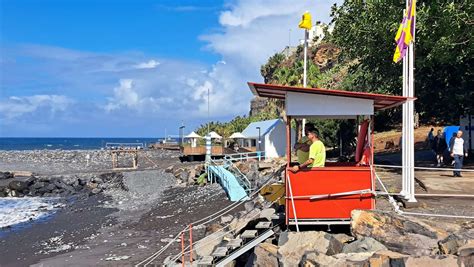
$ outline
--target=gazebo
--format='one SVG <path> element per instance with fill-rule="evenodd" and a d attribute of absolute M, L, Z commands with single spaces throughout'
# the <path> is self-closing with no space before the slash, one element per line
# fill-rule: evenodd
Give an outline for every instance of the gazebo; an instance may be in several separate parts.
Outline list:
<path fill-rule="evenodd" d="M 240 132 L 236 132 L 232 134 L 229 138 L 230 139 L 236 140 L 234 141 L 240 146 L 238 147 L 243 147 L 243 142 L 246 137 L 241 133 Z"/>
<path fill-rule="evenodd" d="M 190 140 L 191 142 L 191 147 L 195 147 L 197 146 L 197 142 L 198 138 L 202 138 L 202 137 L 193 131 L 194 132 L 192 132 L 188 135 L 183 138 L 185 138 Z"/>

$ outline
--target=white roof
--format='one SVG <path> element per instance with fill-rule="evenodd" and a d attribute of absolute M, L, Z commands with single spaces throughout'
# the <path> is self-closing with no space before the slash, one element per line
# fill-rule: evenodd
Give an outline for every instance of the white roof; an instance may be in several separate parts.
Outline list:
<path fill-rule="evenodd" d="M 202 137 L 193 131 L 194 132 L 192 132 L 188 135 L 184 137 L 186 138 L 202 138 Z"/>
<path fill-rule="evenodd" d="M 212 140 L 213 139 L 220 139 L 223 137 L 221 136 L 214 131 L 210 132 L 209 134 Z"/>
<path fill-rule="evenodd" d="M 260 121 L 251 123 L 246 127 L 242 133 L 245 137 L 250 139 L 253 138 L 257 138 L 259 137 L 259 133 L 258 128 L 260 128 L 260 136 L 263 136 L 267 134 L 279 123 L 284 123 L 279 119 L 274 119 L 272 120 Z"/>
<path fill-rule="evenodd" d="M 243 134 L 239 132 L 236 132 L 234 133 L 228 138 L 233 139 L 246 138 Z"/>

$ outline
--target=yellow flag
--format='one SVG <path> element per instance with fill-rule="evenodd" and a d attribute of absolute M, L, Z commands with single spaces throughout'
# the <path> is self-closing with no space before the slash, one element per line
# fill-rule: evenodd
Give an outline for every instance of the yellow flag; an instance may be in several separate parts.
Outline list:
<path fill-rule="evenodd" d="M 299 24 L 299 28 L 305 29 L 307 30 L 311 30 L 312 26 L 311 18 L 311 14 L 308 12 L 306 12 L 302 15 L 302 19 Z"/>

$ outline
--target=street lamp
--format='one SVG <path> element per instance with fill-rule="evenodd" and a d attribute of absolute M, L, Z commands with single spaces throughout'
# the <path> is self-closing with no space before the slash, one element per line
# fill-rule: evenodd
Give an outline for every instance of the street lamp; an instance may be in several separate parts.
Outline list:
<path fill-rule="evenodd" d="M 258 150 L 256 151 L 260 151 L 261 147 L 261 129 L 260 127 L 256 127 L 257 130 L 258 128 Z"/>
<path fill-rule="evenodd" d="M 180 143 L 179 141 L 181 147 L 183 144 L 184 134 L 184 130 L 185 126 L 183 125 L 179 127 Z"/>

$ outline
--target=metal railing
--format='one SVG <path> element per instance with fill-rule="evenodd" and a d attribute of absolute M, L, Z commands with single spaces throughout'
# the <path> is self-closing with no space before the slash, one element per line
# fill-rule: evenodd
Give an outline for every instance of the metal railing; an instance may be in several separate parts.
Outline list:
<path fill-rule="evenodd" d="M 224 156 L 224 160 L 228 160 L 232 162 L 237 161 L 245 161 L 251 159 L 256 159 L 259 161 L 263 160 L 267 157 L 265 157 L 265 152 L 263 151 L 258 151 L 254 152 L 248 152 L 231 154 L 227 154 Z"/>
<path fill-rule="evenodd" d="M 252 192 L 252 187 L 251 183 L 248 179 L 238 168 L 233 165 L 232 161 L 228 160 L 224 158 L 225 159 L 219 160 L 215 160 L 211 159 L 208 164 L 208 167 L 211 166 L 215 168 L 208 169 L 208 176 L 210 179 L 211 183 L 213 182 L 214 174 L 220 177 L 221 181 L 225 182 L 228 187 L 228 182 L 225 175 L 218 167 L 223 167 L 231 173 L 233 174 L 237 181 L 244 189 L 248 193 Z"/>

